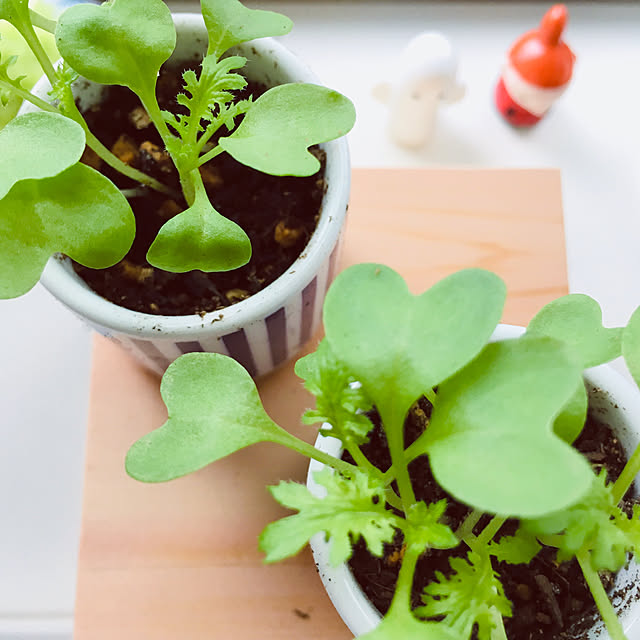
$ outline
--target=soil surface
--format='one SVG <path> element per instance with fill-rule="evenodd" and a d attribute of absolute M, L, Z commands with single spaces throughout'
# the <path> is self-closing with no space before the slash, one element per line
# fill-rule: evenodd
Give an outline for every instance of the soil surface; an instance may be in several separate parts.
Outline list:
<path fill-rule="evenodd" d="M 507 597 L 513 605 L 513 617 L 504 619 L 507 637 L 519 640 L 581 640 L 598 615 L 594 602 L 576 560 L 559 565 L 555 563 L 556 549 L 544 547 L 529 565 L 513 565 L 493 560 L 494 568 L 499 575 Z M 349 563 L 356 579 L 370 600 L 383 615 L 388 610 L 394 591 L 403 549 L 402 533 L 398 533 L 392 544 L 386 545 L 382 559 L 371 556 L 362 540 L 355 544 L 353 556 Z M 596 471 L 604 466 L 608 471 L 608 478 L 613 481 L 618 477 L 627 460 L 624 450 L 609 428 L 589 415 L 583 432 L 573 445 L 590 460 Z M 430 503 L 445 498 L 449 503 L 444 519 L 455 530 L 470 510 L 446 493 L 433 479 L 426 455 L 414 461 L 409 468 L 411 479 L 417 499 Z M 419 560 L 413 586 L 413 607 L 421 605 L 420 596 L 425 586 L 433 580 L 435 571 L 450 574 L 449 557 L 466 555 L 467 546 L 461 545 L 453 550 L 430 550 Z M 386 470 L 391 463 L 385 435 L 381 428 L 379 417 L 375 411 L 369 415 L 374 425 L 369 442 L 362 446 L 363 453 L 380 469 Z M 411 411 L 405 424 L 405 446 L 410 444 L 426 429 L 432 406 L 424 397 Z M 517 522 L 506 521 L 498 536 L 515 533 Z M 608 592 L 613 586 L 613 575 L 603 575 L 604 582 Z M 477 535 L 489 518 L 480 521 L 474 531 Z M 349 453 L 342 456 L 352 462 Z M 474 630 L 472 640 L 477 638 Z"/>
<path fill-rule="evenodd" d="M 198 271 L 176 274 L 154 268 L 146 260 L 146 253 L 161 226 L 187 207 L 182 198 L 174 199 L 145 188 L 142 196 L 130 199 L 137 225 L 136 238 L 130 251 L 120 263 L 108 269 L 93 270 L 74 263 L 75 271 L 99 294 L 120 306 L 150 314 L 175 315 L 199 314 L 224 308 L 260 291 L 285 272 L 301 254 L 316 226 L 325 189 L 324 172 L 324 151 L 311 149 L 322 164 L 320 171 L 312 177 L 273 177 L 241 165 L 224 152 L 201 168 L 204 182 L 213 205 L 219 212 L 240 225 L 251 239 L 253 254 L 249 264 L 230 272 L 209 274 Z M 152 176 L 179 192 L 178 176 L 158 134 L 136 96 L 125 87 L 108 87 L 104 102 L 84 113 L 93 133 L 122 160 Z M 162 70 L 158 85 L 158 98 L 161 108 L 177 113 L 185 110 L 175 102 L 175 95 L 182 91 L 181 75 Z M 119 188 L 130 189 L 139 186 L 104 164 L 88 149 L 82 160 L 106 174 Z M 239 100 L 252 95 L 257 98 L 266 88 L 252 83 L 241 92 L 237 92 Z"/>

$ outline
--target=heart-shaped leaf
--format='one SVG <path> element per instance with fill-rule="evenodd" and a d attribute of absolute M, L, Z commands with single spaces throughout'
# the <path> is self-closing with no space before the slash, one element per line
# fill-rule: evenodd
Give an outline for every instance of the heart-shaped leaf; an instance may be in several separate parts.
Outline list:
<path fill-rule="evenodd" d="M 532 320 L 527 329 L 527 335 L 536 336 L 548 336 L 563 341 L 573 352 L 583 368 L 595 366 L 611 360 L 619 356 L 621 352 L 621 344 L 622 328 L 605 328 L 602 324 L 602 312 L 598 303 L 591 297 L 581 294 L 571 294 L 557 299 L 543 307 Z M 558 416 L 554 425 L 554 431 L 567 442 L 571 443 L 578 437 L 585 423 L 588 404 L 587 393 L 583 383 L 580 383 L 569 403 Z"/>
<path fill-rule="evenodd" d="M 556 418 L 554 422 L 553 429 L 555 433 L 566 442 L 570 444 L 579 436 L 585 424 L 588 410 L 588 396 L 586 388 L 583 381 L 581 380 L 571 398 Z"/>
<path fill-rule="evenodd" d="M 290 31 L 293 25 L 292 21 L 284 15 L 264 10 L 250 10 L 237 0 L 201 0 L 202 13 L 209 36 L 208 54 L 213 54 L 218 57 L 232 46 L 257 38 L 284 35 Z"/>
<path fill-rule="evenodd" d="M 18 116 L 0 131 L 0 147 L 3 151 L 0 155 L 0 199 L 4 197 L 16 183 L 22 180 L 43 178 L 55 176 L 79 161 L 85 146 L 85 135 L 81 126 L 68 118 L 57 114 L 44 112 L 34 112 Z"/>
<path fill-rule="evenodd" d="M 169 58 L 175 47 L 176 34 L 170 10 L 162 0 L 112 0 L 101 5 L 81 4 L 69 7 L 60 17 L 56 31 L 56 43 L 62 56 L 74 70 L 90 80 L 105 85 L 120 85 L 128 87 L 141 97 L 150 96 L 154 91 L 157 75 L 162 64 Z"/>
<path fill-rule="evenodd" d="M 499 277 L 487 271 L 472 269 L 461 271 L 442 280 L 421 295 L 412 295 L 402 277 L 390 268 L 374 264 L 360 264 L 349 268 L 339 275 L 326 297 L 323 316 L 327 339 L 333 351 L 360 382 L 383 415 L 390 404 L 403 407 L 405 412 L 416 399 L 466 364 L 481 351 L 500 319 L 507 289 Z"/>
<path fill-rule="evenodd" d="M 570 294 L 557 299 L 543 307 L 527 326 L 527 335 L 549 336 L 565 342 L 575 354 L 583 368 L 592 367 L 609 361 L 621 355 L 621 328 L 605 328 L 602 324 L 602 312 L 598 303 L 592 298 L 583 294 Z"/>
<path fill-rule="evenodd" d="M 535 517 L 564 508 L 580 499 L 590 488 L 593 474 L 586 459 L 553 433 L 552 427 L 555 416 L 571 397 L 581 379 L 581 367 L 559 341 L 545 337 L 526 337 L 489 344 L 475 360 L 439 386 L 436 403 L 428 429 L 415 449 L 429 455 L 432 470 L 439 484 L 458 499 L 480 510 L 516 517 Z"/>
<path fill-rule="evenodd" d="M 56 252 L 62 252 L 89 268 L 105 268 L 118 262 L 130 248 L 135 234 L 135 220 L 128 202 L 109 180 L 96 171 L 82 164 L 76 164 L 55 176 L 38 180 L 22 180 L 14 186 L 0 203 L 0 298 L 16 297 L 26 292 L 36 284 L 49 257 Z"/>
<path fill-rule="evenodd" d="M 231 358 L 216 353 L 191 353 L 180 357 L 165 372 L 161 385 L 161 395 L 167 407 L 169 418 L 163 426 L 141 438 L 130 449 L 126 458 L 126 470 L 133 477 L 144 482 L 162 482 L 188 474 L 249 445 L 264 441 L 287 443 L 293 438 L 269 418 L 263 408 L 254 382 L 244 368 Z"/>
<path fill-rule="evenodd" d="M 623 331 L 622 342 L 622 351 L 628 370 L 636 383 L 640 388 L 640 306 L 632 315 L 627 325 Z"/>
<path fill-rule="evenodd" d="M 147 260 L 155 267 L 169 271 L 180 273 L 196 269 L 206 272 L 220 272 L 235 269 L 247 263 L 251 257 L 251 246 L 249 238 L 239 226 L 216 211 L 210 203 L 204 190 L 198 190 L 193 205 L 164 224 L 147 252 Z"/>
<path fill-rule="evenodd" d="M 320 162 L 306 150 L 312 145 L 335 139 L 347 134 L 355 124 L 355 110 L 350 100 L 339 93 L 318 85 L 293 83 L 279 86 L 270 89 L 259 97 L 246 114 L 243 121 L 232 134 L 219 140 L 220 146 L 238 161 L 257 170 L 273 175 L 309 176 L 320 170 Z"/>

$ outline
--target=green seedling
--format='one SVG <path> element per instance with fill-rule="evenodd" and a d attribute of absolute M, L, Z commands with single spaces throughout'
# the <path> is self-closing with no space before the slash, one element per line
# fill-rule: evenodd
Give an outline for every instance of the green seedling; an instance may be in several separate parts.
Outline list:
<path fill-rule="evenodd" d="M 168 409 L 169 421 L 131 446 L 125 466 L 132 477 L 149 482 L 167 481 L 193 471 L 258 441 L 276 442 L 327 466 L 314 477 L 327 494 L 320 498 L 295 482 L 282 482 L 270 490 L 276 501 L 297 512 L 267 526 L 258 541 L 269 563 L 296 554 L 313 535 L 323 531 L 330 544 L 330 561 L 336 565 L 350 558 L 353 542 L 361 538 L 376 557 L 399 531 L 404 538 L 404 553 L 394 596 L 389 611 L 377 628 L 364 636 L 368 640 L 465 640 L 476 629 L 480 640 L 506 640 L 504 619 L 513 613 L 491 558 L 514 564 L 528 564 L 545 544 L 557 548 L 558 563 L 577 558 L 612 639 L 623 640 L 624 633 L 598 576 L 599 570 L 618 571 L 640 548 L 640 514 L 637 508 L 629 518 L 618 505 L 640 470 L 640 453 L 634 452 L 616 483 L 596 474 L 581 453 L 570 446 L 585 425 L 586 394 L 582 370 L 623 355 L 636 382 L 640 382 L 640 309 L 625 328 L 604 329 L 599 305 L 587 296 L 569 294 L 543 307 L 520 338 L 493 342 L 489 341 L 502 313 L 507 288 L 497 275 L 477 269 L 463 270 L 442 280 L 421 295 L 412 295 L 400 275 L 381 265 L 365 264 L 351 267 L 338 276 L 326 298 L 323 316 L 326 336 L 315 352 L 297 361 L 295 371 L 316 399 L 316 409 L 305 412 L 303 423 L 322 423 L 321 431 L 339 439 L 356 464 L 328 455 L 285 432 L 265 413 L 251 377 L 239 364 L 222 355 L 196 353 L 180 357 L 166 372 L 160 389 Z M 442 521 L 446 500 L 428 504 L 415 498 L 408 465 L 428 460 L 436 480 L 446 492 L 473 509 L 455 532 Z M 411 609 L 411 592 L 417 560 L 427 550 L 466 546 L 466 555 L 450 561 L 450 574 L 439 573 L 422 595 L 423 605 Z M 379 411 L 392 462 L 388 469 L 376 469 L 360 449 L 372 427 L 366 412 L 373 406 Z M 414 443 L 405 447 L 402 428 L 411 406 L 424 395 L 434 405 L 427 427 Z M 496 536 L 508 517 L 519 521 L 514 535 Z M 486 513 L 488 523 L 478 533 L 476 525 Z"/>
<path fill-rule="evenodd" d="M 256 99 L 238 100 L 234 95 L 248 83 L 240 72 L 247 62 L 243 56 L 229 54 L 229 49 L 254 38 L 286 34 L 292 27 L 291 21 L 281 14 L 245 8 L 238 0 L 202 0 L 201 7 L 210 42 L 198 73 L 192 70 L 184 72 L 184 91 L 176 97 L 182 113 L 162 112 L 155 97 L 159 68 L 168 61 L 176 46 L 176 33 L 170 12 L 163 0 L 110 0 L 101 5 L 81 4 L 68 8 L 56 21 L 28 7 L 28 0 L 0 0 L 0 24 L 7 24 L 19 34 L 53 87 L 50 102 L 32 94 L 24 75 L 20 75 L 21 60 L 0 50 L 0 97 L 30 101 L 44 112 L 36 118 L 29 114 L 16 117 L 0 136 L 0 164 L 7 170 L 0 180 L 0 269 L 6 274 L 0 285 L 0 298 L 21 296 L 35 285 L 50 254 L 61 251 L 89 268 L 109 267 L 123 258 L 133 242 L 135 227 L 132 211 L 111 182 L 98 177 L 78 161 L 86 143 L 107 164 L 142 185 L 179 198 L 169 187 L 119 160 L 91 133 L 73 98 L 72 85 L 80 75 L 98 84 L 126 86 L 137 95 L 160 135 L 179 177 L 185 209 L 162 227 L 146 255 L 152 266 L 169 271 L 228 271 L 246 264 L 251 256 L 251 244 L 245 232 L 213 207 L 206 193 L 200 171 L 201 166 L 224 151 L 245 165 L 272 175 L 309 176 L 319 170 L 319 162 L 308 150 L 310 146 L 344 136 L 354 124 L 355 114 L 352 102 L 337 92 L 315 85 L 294 83 L 273 87 Z M 34 28 L 52 33 L 62 60 L 55 67 Z"/>

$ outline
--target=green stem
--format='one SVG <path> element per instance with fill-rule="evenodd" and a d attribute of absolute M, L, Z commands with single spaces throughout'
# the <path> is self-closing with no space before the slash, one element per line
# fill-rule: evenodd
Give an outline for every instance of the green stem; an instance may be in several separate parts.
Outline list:
<path fill-rule="evenodd" d="M 87 145 L 107 164 L 129 178 L 174 198 L 179 197 L 173 190 L 150 176 L 124 163 L 107 148 L 90 132 L 86 123 L 80 112 L 76 110 L 70 117 L 81 125 L 85 131 Z M 60 113 L 59 109 L 44 100 L 25 90 L 0 80 L 0 87 L 5 87 L 20 97 L 42 110 L 53 113 Z"/>
<path fill-rule="evenodd" d="M 385 491 L 385 499 L 388 504 L 397 510 L 402 511 L 403 507 L 402 503 L 400 499 L 395 492 L 391 487 L 387 487 Z"/>
<path fill-rule="evenodd" d="M 420 549 L 414 549 L 411 545 L 407 545 L 402 561 L 394 594 L 390 607 L 390 611 L 398 609 L 404 614 L 410 612 L 411 608 L 411 598 L 415 571 L 418 560 L 421 554 Z"/>
<path fill-rule="evenodd" d="M 173 198 L 179 198 L 179 194 L 154 178 L 131 166 L 126 164 L 116 156 L 106 147 L 89 131 L 85 129 L 87 145 L 107 164 L 125 176 Z"/>
<path fill-rule="evenodd" d="M 144 107 L 162 139 L 166 147 L 170 147 L 170 143 L 176 138 L 170 131 L 162 115 L 161 110 L 158 104 L 157 99 L 153 90 L 145 92 L 144 98 L 142 95 L 138 94 Z"/>
<path fill-rule="evenodd" d="M 638 446 L 630 458 L 627 462 L 620 475 L 614 484 L 612 492 L 615 505 L 619 502 L 625 494 L 633 482 L 640 471 L 640 446 Z"/>
<path fill-rule="evenodd" d="M 392 466 L 395 470 L 397 484 L 405 515 L 408 511 L 409 507 L 416 502 L 415 496 L 409 475 L 408 467 L 405 461 L 404 436 L 404 422 L 407 411 L 393 403 L 391 407 L 378 407 L 387 438 L 389 450 L 392 462 Z"/>
<path fill-rule="evenodd" d="M 434 407 L 437 402 L 435 390 L 431 389 L 430 389 L 424 392 L 425 396 Z"/>
<path fill-rule="evenodd" d="M 33 26 L 43 30 L 51 34 L 55 34 L 56 27 L 57 25 L 57 21 L 48 18 L 42 15 L 31 9 L 29 10 L 31 21 Z"/>
<path fill-rule="evenodd" d="M 205 154 L 199 157 L 197 166 L 201 166 L 219 155 L 224 151 L 219 145 L 218 145 Z"/>
<path fill-rule="evenodd" d="M 21 98 L 33 104 L 42 110 L 54 113 L 60 113 L 58 109 L 44 100 L 38 97 L 26 90 L 0 79 L 0 87 L 4 87 Z"/>
<path fill-rule="evenodd" d="M 461 540 L 465 539 L 468 535 L 472 533 L 475 526 L 479 521 L 484 513 L 478 510 L 474 510 L 469 513 L 465 519 L 459 526 L 455 533 L 456 536 Z"/>
<path fill-rule="evenodd" d="M 492 519 L 483 530 L 476 538 L 476 544 L 482 546 L 486 546 L 493 538 L 508 518 L 500 516 L 494 516 Z"/>
<path fill-rule="evenodd" d="M 20 29 L 20 33 L 33 53 L 52 86 L 55 85 L 56 75 L 53 65 L 40 41 L 37 36 L 33 27 L 30 23 L 24 26 L 24 27 Z"/>
<path fill-rule="evenodd" d="M 280 438 L 274 441 L 308 458 L 313 459 L 342 473 L 351 474 L 357 467 L 322 451 L 309 444 L 305 441 L 296 437 L 283 429 L 280 433 Z"/>
<path fill-rule="evenodd" d="M 508 640 L 505 629 L 504 624 L 504 620 L 502 614 L 494 607 L 492 607 L 491 610 L 494 626 L 491 632 L 491 640 Z"/>
<path fill-rule="evenodd" d="M 585 550 L 581 550 L 576 555 L 578 561 L 585 579 L 612 640 L 627 640 L 626 636 L 619 619 L 611 603 L 598 574 L 591 565 L 589 552 Z"/>

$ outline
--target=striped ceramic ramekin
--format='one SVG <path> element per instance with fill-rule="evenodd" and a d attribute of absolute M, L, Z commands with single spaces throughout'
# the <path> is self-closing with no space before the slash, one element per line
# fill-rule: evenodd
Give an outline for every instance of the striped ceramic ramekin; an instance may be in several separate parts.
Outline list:
<path fill-rule="evenodd" d="M 101 334 L 118 343 L 152 370 L 162 373 L 170 363 L 183 353 L 197 351 L 219 352 L 235 358 L 255 377 L 265 374 L 294 356 L 320 326 L 322 304 L 327 289 L 335 274 L 339 241 L 346 214 L 350 183 L 350 167 L 347 143 L 343 139 L 322 145 L 326 153 L 326 189 L 317 228 L 303 252 L 286 273 L 260 292 L 226 309 L 199 316 L 160 316 L 141 313 L 122 308 L 97 295 L 74 272 L 68 259 L 57 256 L 50 260 L 41 279 L 45 287 L 66 306 L 86 321 Z M 237 46 L 236 51 L 247 58 L 247 75 L 270 86 L 287 82 L 317 82 L 315 76 L 289 51 L 269 37 Z M 179 40 L 173 57 L 177 61 L 192 60 L 202 55 L 208 41 L 202 17 L 195 14 L 174 14 Z M 86 85 L 78 94 L 81 103 L 90 104 L 101 97 L 94 87 Z M 48 85 L 42 81 L 35 89 L 41 96 L 46 97 Z"/>

